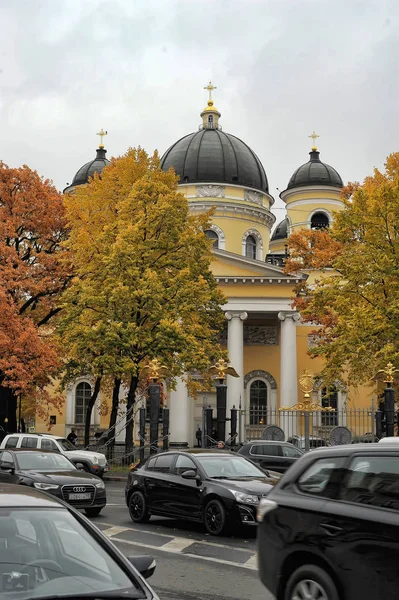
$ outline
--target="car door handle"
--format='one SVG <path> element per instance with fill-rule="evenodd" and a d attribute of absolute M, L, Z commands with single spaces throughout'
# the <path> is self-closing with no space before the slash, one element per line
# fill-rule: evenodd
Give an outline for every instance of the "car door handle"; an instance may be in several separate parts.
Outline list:
<path fill-rule="evenodd" d="M 320 523 L 320 528 L 330 535 L 336 535 L 342 532 L 344 528 L 328 523 L 322 523 L 321 525 Z"/>

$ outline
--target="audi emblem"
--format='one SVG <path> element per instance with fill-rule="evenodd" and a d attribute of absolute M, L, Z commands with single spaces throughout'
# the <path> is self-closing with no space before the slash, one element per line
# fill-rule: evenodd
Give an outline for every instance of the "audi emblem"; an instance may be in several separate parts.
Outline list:
<path fill-rule="evenodd" d="M 77 493 L 81 493 L 86 491 L 86 488 L 84 487 L 73 487 L 73 492 Z"/>

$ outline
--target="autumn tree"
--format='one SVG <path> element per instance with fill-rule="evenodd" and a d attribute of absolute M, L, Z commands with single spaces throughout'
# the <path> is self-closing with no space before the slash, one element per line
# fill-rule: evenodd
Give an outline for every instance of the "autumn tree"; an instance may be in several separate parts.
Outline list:
<path fill-rule="evenodd" d="M 58 300 L 68 281 L 69 266 L 62 259 L 63 252 L 61 245 L 65 237 L 65 221 L 62 197 L 52 184 L 27 167 L 10 168 L 0 161 L 0 425 L 7 418 L 7 431 L 16 431 L 16 409 L 17 395 L 23 394 L 26 408 L 44 416 L 50 405 L 57 405 L 62 400 L 56 396 L 50 397 L 46 389 L 59 364 L 58 350 L 51 332 L 51 320 L 59 310 Z"/>
<path fill-rule="evenodd" d="M 317 269 L 321 275 L 314 280 L 314 274 L 296 289 L 295 304 L 304 320 L 319 326 L 316 331 L 318 340 L 310 354 L 325 358 L 325 367 L 322 374 L 326 381 L 331 382 L 345 375 L 347 383 L 367 382 L 382 365 L 389 361 L 399 366 L 399 152 L 386 158 L 385 173 L 375 169 L 373 175 L 366 178 L 363 184 L 351 184 L 342 192 L 346 208 L 334 215 L 334 222 L 330 231 L 305 231 L 293 234 L 289 239 L 290 258 L 286 266 L 287 271 Z"/>
<path fill-rule="evenodd" d="M 129 150 L 123 157 L 116 160 L 88 185 L 79 189 L 65 201 L 70 232 L 68 246 L 76 271 L 76 276 L 64 297 L 64 308 L 59 325 L 62 338 L 72 356 L 79 357 L 90 354 L 90 372 L 114 377 L 114 388 L 110 427 L 115 425 L 119 387 L 124 383 L 127 388 L 127 412 L 131 414 L 142 368 L 151 358 L 158 358 L 168 369 L 172 377 L 187 372 L 205 370 L 220 351 L 216 336 L 224 320 L 220 306 L 224 301 L 210 270 L 211 254 L 210 243 L 204 234 L 210 215 L 190 215 L 186 198 L 177 191 L 177 179 L 173 172 L 165 172 L 160 169 L 158 155 L 148 156 L 141 148 Z M 126 426 L 126 448 L 131 448 L 133 436 L 133 420 Z"/>

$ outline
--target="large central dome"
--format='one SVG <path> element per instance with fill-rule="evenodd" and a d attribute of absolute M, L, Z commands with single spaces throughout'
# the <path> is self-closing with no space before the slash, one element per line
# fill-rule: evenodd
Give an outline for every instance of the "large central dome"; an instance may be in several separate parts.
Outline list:
<path fill-rule="evenodd" d="M 240 139 L 224 132 L 217 126 L 217 118 L 219 114 L 210 101 L 207 108 L 202 114 L 204 121 L 203 128 L 180 139 L 169 148 L 161 158 L 161 168 L 166 171 L 172 166 L 180 179 L 180 183 L 216 183 L 233 184 L 256 189 L 268 193 L 268 183 L 265 171 L 257 155 Z M 214 115 L 214 120 L 208 120 Z"/>

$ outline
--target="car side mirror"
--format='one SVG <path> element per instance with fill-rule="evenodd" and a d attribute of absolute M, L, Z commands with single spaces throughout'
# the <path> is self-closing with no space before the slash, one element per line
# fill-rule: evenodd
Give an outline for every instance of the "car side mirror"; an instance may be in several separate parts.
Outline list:
<path fill-rule="evenodd" d="M 85 467 L 84 467 L 83 463 L 79 463 L 79 462 L 75 464 L 75 465 L 78 470 L 85 471 Z"/>
<path fill-rule="evenodd" d="M 13 474 L 15 471 L 14 465 L 11 463 L 3 463 L 0 465 L 0 469 L 5 472 Z"/>
<path fill-rule="evenodd" d="M 197 478 L 197 474 L 195 470 L 191 469 L 186 471 L 185 470 L 182 474 L 181 472 L 181 477 L 185 479 L 195 479 Z"/>
<path fill-rule="evenodd" d="M 133 565 L 142 576 L 146 579 L 150 578 L 153 574 L 156 568 L 156 563 L 155 559 L 151 556 L 147 555 L 140 555 L 128 557 L 129 562 Z"/>

